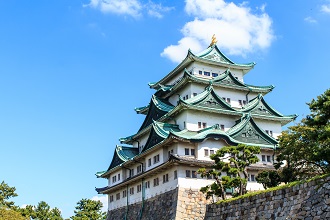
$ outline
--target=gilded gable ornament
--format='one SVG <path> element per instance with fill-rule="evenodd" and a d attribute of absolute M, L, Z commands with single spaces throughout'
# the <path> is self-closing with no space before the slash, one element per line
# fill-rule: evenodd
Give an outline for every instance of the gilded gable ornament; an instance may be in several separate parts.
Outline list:
<path fill-rule="evenodd" d="M 211 42 L 209 46 L 210 47 L 216 44 L 217 42 L 217 38 L 216 40 L 215 34 L 213 34 Z"/>

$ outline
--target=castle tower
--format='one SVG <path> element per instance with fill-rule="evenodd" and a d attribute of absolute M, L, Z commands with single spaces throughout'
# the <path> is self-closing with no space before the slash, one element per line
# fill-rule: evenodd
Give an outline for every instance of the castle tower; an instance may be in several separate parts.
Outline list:
<path fill-rule="evenodd" d="M 235 63 L 224 55 L 217 47 L 215 37 L 210 46 L 204 51 L 198 54 L 194 54 L 189 50 L 185 59 L 173 70 L 157 82 L 148 84 L 151 88 L 156 90 L 148 105 L 134 109 L 139 114 L 145 115 L 145 119 L 138 131 L 134 134 L 124 138 L 120 138 L 121 145 L 116 146 L 113 158 L 108 169 L 97 173 L 97 176 L 109 180 L 106 187 L 96 189 L 98 193 L 108 195 L 109 209 L 108 219 L 192 219 L 203 219 L 203 204 L 209 203 L 199 191 L 202 186 L 210 184 L 215 180 L 201 178 L 196 172 L 199 168 L 211 166 L 213 162 L 209 156 L 224 146 L 242 143 L 261 147 L 261 153 L 258 155 L 260 162 L 249 167 L 249 178 L 247 189 L 252 190 L 262 189 L 262 185 L 256 183 L 255 177 L 260 170 L 273 169 L 273 161 L 274 149 L 278 143 L 276 139 L 281 132 L 281 127 L 295 119 L 297 115 L 283 115 L 270 106 L 263 97 L 273 90 L 274 86 L 255 86 L 244 83 L 244 76 L 254 67 L 256 63 L 240 64 Z"/>

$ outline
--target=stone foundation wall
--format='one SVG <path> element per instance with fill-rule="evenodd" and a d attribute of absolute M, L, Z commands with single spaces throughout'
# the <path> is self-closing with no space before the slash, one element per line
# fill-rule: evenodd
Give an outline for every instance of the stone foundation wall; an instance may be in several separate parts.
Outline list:
<path fill-rule="evenodd" d="M 302 219 L 307 220 L 326 219 L 330 219 L 330 177 L 325 178 L 298 185 L 289 188 L 266 193 L 243 199 L 217 205 L 215 204 L 208 205 L 207 208 L 205 219 L 209 220 L 222 219 L 230 220 L 233 219 L 274 219 L 278 220 L 291 219 Z"/>
<path fill-rule="evenodd" d="M 145 199 L 143 211 L 141 215 L 142 206 L 141 202 L 135 204 L 129 205 L 128 210 L 124 207 L 118 209 L 112 210 L 108 212 L 107 220 L 121 220 L 125 219 L 125 215 L 127 220 L 170 220 L 183 220 L 200 219 L 204 219 L 206 208 L 206 204 L 212 203 L 210 200 L 206 200 L 204 195 L 198 190 L 187 189 L 183 188 L 175 189 L 146 200 Z"/>
<path fill-rule="evenodd" d="M 206 211 L 206 205 L 211 203 L 213 201 L 211 200 L 206 200 L 206 199 L 205 195 L 198 190 L 179 188 L 178 195 L 178 201 L 176 213 L 176 220 L 195 220 L 204 219 L 204 218 Z"/>
<path fill-rule="evenodd" d="M 178 188 L 159 195 L 149 199 L 145 200 L 143 211 L 142 208 L 142 202 L 136 203 L 128 206 L 128 212 L 125 206 L 121 208 L 109 211 L 107 216 L 107 220 L 125 220 L 123 219 L 132 220 L 158 220 L 163 219 L 174 220 L 176 215 L 176 211 L 178 194 Z"/>

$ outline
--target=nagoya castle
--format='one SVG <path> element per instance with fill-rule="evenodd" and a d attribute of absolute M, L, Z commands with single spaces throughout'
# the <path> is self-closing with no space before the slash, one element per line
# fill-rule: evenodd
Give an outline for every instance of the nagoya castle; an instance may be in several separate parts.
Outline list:
<path fill-rule="evenodd" d="M 108 183 L 104 188 L 96 188 L 97 193 L 108 195 L 108 219 L 204 219 L 206 204 L 213 202 L 217 198 L 206 199 L 204 195 L 199 191 L 201 187 L 211 184 L 215 180 L 202 178 L 197 172 L 198 168 L 211 166 L 214 162 L 210 158 L 220 147 L 243 143 L 249 145 L 260 146 L 259 162 L 250 166 L 248 170 L 249 177 L 247 186 L 247 190 L 257 190 L 262 189 L 262 185 L 256 182 L 256 176 L 260 170 L 273 169 L 274 151 L 278 143 L 277 137 L 281 132 L 281 127 L 294 120 L 297 115 L 283 115 L 268 104 L 264 97 L 273 90 L 275 86 L 257 86 L 244 83 L 244 76 L 254 67 L 256 63 L 239 64 L 232 61 L 221 52 L 217 46 L 215 36 L 210 45 L 206 50 L 196 54 L 189 50 L 184 60 L 170 72 L 157 82 L 149 84 L 150 88 L 155 90 L 148 105 L 134 110 L 145 118 L 142 124 L 136 133 L 120 139 L 121 144 L 116 146 L 112 160 L 109 166 L 105 171 L 96 173 L 98 177 L 107 179 Z"/>

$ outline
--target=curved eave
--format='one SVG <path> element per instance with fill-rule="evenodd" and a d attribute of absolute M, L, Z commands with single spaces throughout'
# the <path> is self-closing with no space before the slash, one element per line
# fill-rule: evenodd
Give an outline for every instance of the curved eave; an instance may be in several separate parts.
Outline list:
<path fill-rule="evenodd" d="M 242 70 L 242 71 L 244 75 L 250 71 L 256 64 L 257 63 L 251 62 L 253 63 L 243 64 L 232 64 L 223 62 L 219 62 L 211 60 L 204 58 L 199 57 L 193 54 L 192 54 L 194 61 L 199 61 L 199 62 L 211 65 L 219 66 L 228 68 L 233 69 L 235 69 Z"/>
<path fill-rule="evenodd" d="M 171 89 L 165 94 L 164 93 L 164 98 L 166 98 L 176 93 L 177 89 L 178 90 L 189 82 L 193 82 L 198 83 L 204 85 L 208 85 L 212 84 L 215 87 L 219 87 L 232 89 L 244 91 L 249 92 L 249 91 L 259 93 L 266 94 L 270 92 L 275 87 L 273 86 L 254 86 L 242 83 L 245 86 L 241 86 L 229 84 L 225 84 L 220 82 L 214 81 L 215 78 L 211 79 L 200 78 L 193 75 L 187 71 L 185 71 L 183 77 L 173 85 Z"/>
<path fill-rule="evenodd" d="M 251 113 L 251 115 L 253 118 L 260 119 L 265 119 L 275 121 L 280 121 L 281 125 L 282 126 L 283 126 L 295 120 L 295 119 L 299 116 L 295 114 L 293 115 L 285 115 L 281 117 L 276 116 L 272 116 L 262 115 Z"/>
<path fill-rule="evenodd" d="M 160 84 L 165 85 L 167 81 L 173 77 L 175 75 L 186 67 L 191 63 L 193 62 L 192 55 L 191 51 L 189 50 L 187 55 L 180 64 L 179 64 L 168 74 L 163 78 L 157 82 L 155 83 L 149 83 L 150 88 L 157 89 L 158 89 Z"/>
<path fill-rule="evenodd" d="M 251 123 L 254 128 L 255 129 L 259 132 L 258 133 L 262 134 L 262 138 L 267 142 L 272 142 L 268 145 L 271 146 L 278 144 L 278 141 L 272 137 L 268 135 L 265 131 L 258 126 L 251 117 L 251 115 L 244 115 L 240 120 L 242 121 L 235 125 L 230 129 L 228 131 L 229 136 L 230 136 L 234 139 L 233 135 L 234 136 L 237 135 L 241 130 L 245 128 L 245 126 L 249 123 Z M 258 145 L 253 143 L 248 143 L 250 144 L 258 146 Z M 261 144 L 259 145 L 264 145 L 265 144 Z"/>
<path fill-rule="evenodd" d="M 142 107 L 138 107 L 133 110 L 135 110 L 137 114 L 142 114 L 146 115 L 149 109 L 150 105 L 149 105 Z"/>
<path fill-rule="evenodd" d="M 225 60 L 228 62 L 217 62 L 223 64 L 223 63 L 227 64 L 226 63 L 237 66 L 243 67 L 245 66 L 253 68 L 254 67 L 256 63 L 254 62 L 249 63 L 245 64 L 239 64 L 234 62 L 230 59 L 224 54 L 221 51 L 217 46 L 215 43 L 214 45 L 210 46 L 205 50 L 195 55 L 197 57 L 209 60 L 210 59 L 204 58 L 204 57 L 208 55 L 214 50 Z"/>

